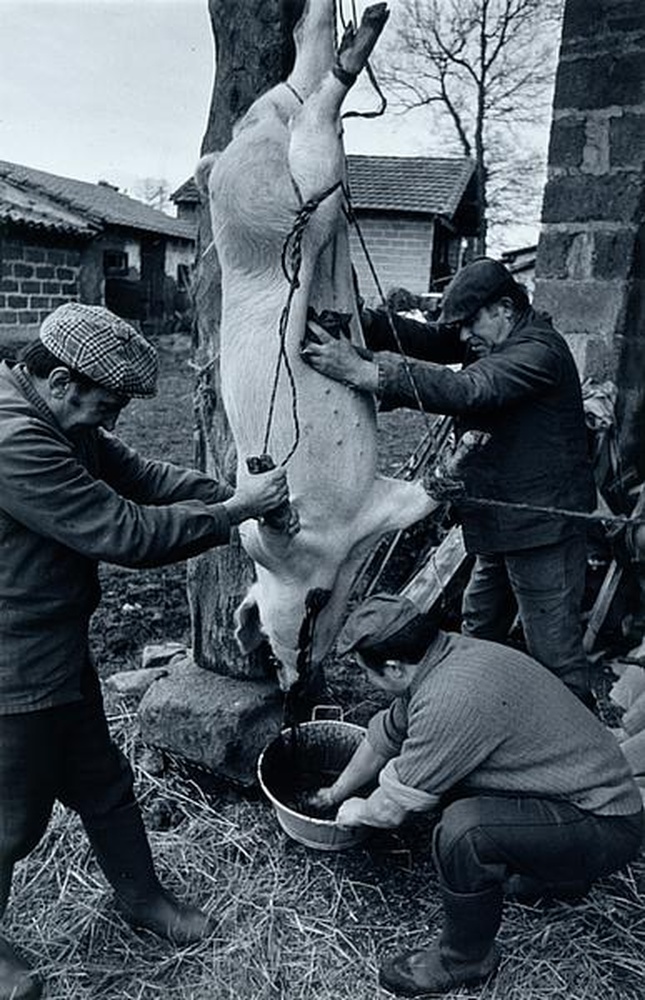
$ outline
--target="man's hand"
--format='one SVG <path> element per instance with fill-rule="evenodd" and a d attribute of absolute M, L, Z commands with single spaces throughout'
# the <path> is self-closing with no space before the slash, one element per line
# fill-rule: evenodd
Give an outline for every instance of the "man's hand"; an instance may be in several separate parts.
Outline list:
<path fill-rule="evenodd" d="M 365 825 L 364 812 L 365 800 L 358 797 L 352 797 L 343 802 L 338 811 L 336 817 L 336 822 L 338 826 L 347 828 Z"/>
<path fill-rule="evenodd" d="M 332 787 L 321 788 L 315 791 L 308 793 L 306 797 L 306 804 L 308 808 L 317 813 L 323 813 L 330 812 L 337 803 L 332 793 Z"/>
<path fill-rule="evenodd" d="M 237 524 L 249 518 L 259 518 L 283 503 L 288 502 L 289 494 L 286 474 L 283 468 L 279 467 L 266 472 L 252 475 L 241 472 L 234 495 L 223 503 L 233 524 Z M 299 522 L 297 513 L 292 506 L 291 519 L 284 533 L 294 535 L 299 529 Z"/>
<path fill-rule="evenodd" d="M 307 335 L 300 350 L 302 359 L 321 374 L 359 390 L 370 392 L 376 392 L 378 388 L 378 364 L 363 357 L 345 336 L 341 336 L 336 339 L 321 326 L 310 319 L 307 325 Z"/>

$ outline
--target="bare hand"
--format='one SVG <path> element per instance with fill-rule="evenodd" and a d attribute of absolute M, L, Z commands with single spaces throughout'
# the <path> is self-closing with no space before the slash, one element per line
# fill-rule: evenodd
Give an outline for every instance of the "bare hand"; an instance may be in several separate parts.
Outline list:
<path fill-rule="evenodd" d="M 329 788 L 321 788 L 315 791 L 308 793 L 306 797 L 306 805 L 313 811 L 322 813 L 332 810 L 336 804 L 332 794 L 332 790 Z"/>
<path fill-rule="evenodd" d="M 252 475 L 242 472 L 239 477 L 236 490 L 233 496 L 224 502 L 224 506 L 227 510 L 231 521 L 235 524 L 252 517 L 258 518 L 284 503 L 288 503 L 289 493 L 285 470 L 279 467 L 268 471 Z M 299 528 L 297 513 L 293 512 L 289 533 L 294 534 Z"/>
<path fill-rule="evenodd" d="M 378 388 L 378 368 L 375 363 L 363 357 L 346 337 L 335 338 L 322 327 L 310 319 L 306 327 L 309 334 L 301 349 L 302 359 L 321 374 L 355 388 L 373 392 Z"/>
<path fill-rule="evenodd" d="M 364 800 L 358 797 L 354 797 L 346 800 L 340 807 L 336 816 L 336 822 L 339 827 L 354 827 L 364 825 L 363 814 Z"/>

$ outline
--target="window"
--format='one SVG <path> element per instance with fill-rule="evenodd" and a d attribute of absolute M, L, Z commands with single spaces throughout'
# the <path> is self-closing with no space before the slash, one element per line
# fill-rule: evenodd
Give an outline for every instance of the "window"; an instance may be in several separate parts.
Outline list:
<path fill-rule="evenodd" d="M 128 255 L 126 252 L 117 250 L 106 250 L 103 254 L 103 269 L 105 277 L 127 277 L 128 273 Z"/>
<path fill-rule="evenodd" d="M 177 267 L 177 288 L 182 291 L 187 291 L 190 289 L 191 279 L 191 266 L 187 264 L 183 264 L 179 263 Z"/>

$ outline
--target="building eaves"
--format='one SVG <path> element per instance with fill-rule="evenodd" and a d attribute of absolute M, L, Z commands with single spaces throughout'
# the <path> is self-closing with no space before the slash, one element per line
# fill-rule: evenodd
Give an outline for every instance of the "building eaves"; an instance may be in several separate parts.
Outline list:
<path fill-rule="evenodd" d="M 41 193 L 36 192 L 27 185 L 16 182 L 10 182 L 0 176 L 0 219 L 4 222 L 40 230 L 45 230 L 63 234 L 90 237 L 101 229 L 82 215 L 59 204 Z"/>
<path fill-rule="evenodd" d="M 181 240 L 193 241 L 195 237 L 194 225 L 190 222 L 173 218 L 104 184 L 96 184 L 52 174 L 6 161 L 0 161 L 0 178 L 12 183 L 28 187 L 33 191 L 51 199 L 59 205 L 79 214 L 91 225 L 120 227 L 154 233 Z"/>

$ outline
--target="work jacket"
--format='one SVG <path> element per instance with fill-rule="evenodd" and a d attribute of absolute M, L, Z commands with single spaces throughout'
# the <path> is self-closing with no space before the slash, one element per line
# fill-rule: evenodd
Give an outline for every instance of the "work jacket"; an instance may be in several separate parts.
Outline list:
<path fill-rule="evenodd" d="M 496 345 L 484 356 L 471 356 L 456 331 L 396 317 L 396 327 L 404 354 L 441 364 L 422 364 L 388 352 L 378 354 L 381 406 L 386 409 L 418 406 L 415 388 L 426 412 L 454 415 L 459 433 L 472 428 L 489 435 L 466 459 L 460 471 L 468 497 L 573 510 L 584 513 L 594 510 L 595 496 L 579 378 L 575 363 L 563 337 L 555 331 L 548 317 L 527 308 L 503 343 Z M 580 529 L 578 522 L 551 515 L 502 507 L 486 508 L 460 501 L 457 506 L 468 551 L 479 553 L 513 552 L 556 543 Z M 365 329 L 369 348 L 393 347 L 393 336 L 386 317 L 373 313 Z M 459 361 L 460 370 L 448 366 Z"/>
<path fill-rule="evenodd" d="M 11 368 L 0 362 L 0 715 L 52 707 L 80 698 L 80 675 L 88 662 L 87 637 L 89 619 L 100 598 L 97 565 L 100 560 L 131 567 L 154 566 L 186 558 L 229 539 L 230 521 L 222 502 L 233 490 L 197 472 L 143 459 L 116 437 L 101 429 L 85 430 L 72 438 L 65 435 L 21 364 Z"/>

